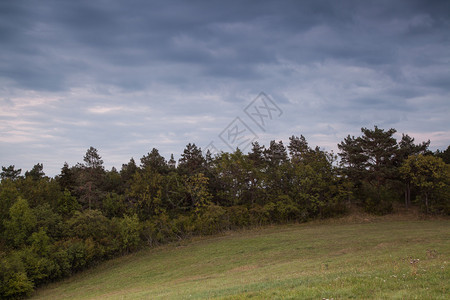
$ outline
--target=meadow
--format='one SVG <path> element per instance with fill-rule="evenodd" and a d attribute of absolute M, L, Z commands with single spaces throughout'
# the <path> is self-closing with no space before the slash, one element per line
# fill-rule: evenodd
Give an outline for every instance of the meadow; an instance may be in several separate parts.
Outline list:
<path fill-rule="evenodd" d="M 398 299 L 448 299 L 450 292 L 450 221 L 446 219 L 429 219 L 425 220 L 389 217 L 372 217 L 353 219 L 334 219 L 300 224 L 280 225 L 229 232 L 214 236 L 193 238 L 141 251 L 105 262 L 95 267 L 79 273 L 65 280 L 39 288 L 31 299 L 202 299 L 206 298 L 225 299 L 377 299 L 383 298 Z"/>

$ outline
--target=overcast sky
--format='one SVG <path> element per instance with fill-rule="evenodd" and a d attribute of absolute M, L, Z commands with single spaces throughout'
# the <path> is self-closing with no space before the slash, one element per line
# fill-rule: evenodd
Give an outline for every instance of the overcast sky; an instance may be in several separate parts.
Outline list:
<path fill-rule="evenodd" d="M 194 143 L 203 149 L 211 143 L 217 150 L 230 151 L 229 144 L 235 146 L 232 133 L 247 131 L 251 139 L 267 145 L 271 139 L 287 141 L 289 136 L 303 134 L 311 145 L 332 151 L 349 134 L 359 136 L 361 127 L 396 128 L 399 134 L 408 133 L 419 142 L 431 139 L 431 150 L 444 149 L 450 144 L 450 1 L 148 1 L 0 1 L 0 164 L 29 170 L 37 163 L 43 163 L 46 175 L 57 175 L 66 160 L 70 166 L 82 161 L 87 148 L 92 145 L 98 149 L 108 169 L 115 165 L 118 169 L 132 157 L 137 161 L 155 146 L 168 159 L 172 152 L 177 160 L 188 142 Z"/>

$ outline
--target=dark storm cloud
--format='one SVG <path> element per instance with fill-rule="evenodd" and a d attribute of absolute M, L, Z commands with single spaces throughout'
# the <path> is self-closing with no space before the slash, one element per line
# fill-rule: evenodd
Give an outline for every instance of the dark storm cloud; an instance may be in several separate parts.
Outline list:
<path fill-rule="evenodd" d="M 164 153 L 181 153 L 184 145 L 190 142 L 207 145 L 261 91 L 267 92 L 286 112 L 272 127 L 272 133 L 260 134 L 261 138 L 285 138 L 290 135 L 305 133 L 312 143 L 322 143 L 332 149 L 347 133 L 358 134 L 360 126 L 398 127 L 399 131 L 433 136 L 438 147 L 446 146 L 450 140 L 447 117 L 450 112 L 450 1 L 126 1 L 19 1 L 0 2 L 0 158 L 11 164 L 25 160 L 18 148 L 24 153 L 38 151 L 49 163 L 60 164 L 74 155 L 93 144 L 108 154 L 117 167 L 130 157 L 142 155 L 152 147 L 158 147 Z M 58 150 L 50 150 L 52 145 L 58 145 Z M 26 169 L 33 165 L 28 158 Z"/>
<path fill-rule="evenodd" d="M 399 48 L 415 43 L 428 42 L 436 36 L 442 38 L 438 31 L 448 29 L 448 20 L 443 13 L 449 8 L 444 2 L 437 2 L 433 5 L 411 2 L 397 2 L 387 5 L 362 3 L 355 1 L 340 3 L 333 1 L 316 1 L 250 2 L 244 5 L 240 2 L 191 1 L 166 3 L 162 1 L 133 1 L 126 3 L 103 1 L 45 1 L 36 6 L 29 2 L 14 1 L 2 5 L 1 38 L 4 42 L 2 75 L 27 88 L 54 90 L 71 87 L 79 81 L 69 78 L 89 72 L 94 79 L 129 89 L 142 89 L 145 85 L 141 71 L 133 76 L 135 68 L 145 65 L 151 74 L 154 63 L 184 63 L 198 68 L 202 76 L 253 78 L 259 74 L 255 68 L 258 64 L 275 64 L 280 57 L 292 60 L 298 63 L 311 63 L 330 58 L 361 64 L 380 65 L 393 63 L 400 58 L 397 47 L 387 47 L 395 38 Z M 134 84 L 122 79 L 113 78 L 127 72 Z M 414 57 L 415 64 L 426 59 L 426 55 L 421 55 L 419 60 Z M 107 69 L 104 64 L 115 66 L 116 70 Z M 150 75 L 148 81 L 155 80 L 156 74 Z"/>

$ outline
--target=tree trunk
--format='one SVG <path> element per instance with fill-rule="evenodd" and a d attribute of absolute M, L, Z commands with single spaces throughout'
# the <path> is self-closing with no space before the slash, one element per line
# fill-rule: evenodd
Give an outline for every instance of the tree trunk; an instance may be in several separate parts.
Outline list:
<path fill-rule="evenodd" d="M 407 200 L 408 206 L 411 206 L 411 185 L 408 181 L 407 186 Z"/>
<path fill-rule="evenodd" d="M 405 198 L 405 207 L 408 208 L 408 186 L 406 183 L 405 186 L 404 192 Z"/>
<path fill-rule="evenodd" d="M 405 196 L 405 205 L 407 209 L 411 204 L 411 189 L 410 184 L 409 182 L 405 184 L 405 190 L 404 188 Z"/>

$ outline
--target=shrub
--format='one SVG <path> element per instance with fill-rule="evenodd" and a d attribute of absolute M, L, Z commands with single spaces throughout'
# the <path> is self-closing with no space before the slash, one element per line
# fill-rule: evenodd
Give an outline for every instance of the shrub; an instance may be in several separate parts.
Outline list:
<path fill-rule="evenodd" d="M 375 186 L 371 184 L 366 183 L 362 185 L 362 193 L 364 208 L 368 213 L 379 215 L 384 215 L 392 212 L 393 208 L 393 204 L 399 197 L 397 193 L 393 190 L 388 187 L 384 186 Z"/>
<path fill-rule="evenodd" d="M 168 216 L 168 215 L 163 213 L 158 216 L 154 217 L 150 220 L 145 221 L 142 226 L 142 232 L 141 230 L 142 239 L 146 241 L 148 245 L 152 246 L 155 245 L 173 240 L 176 236 L 176 229 L 172 220 Z"/>
<path fill-rule="evenodd" d="M 249 210 L 244 206 L 233 206 L 231 207 L 226 208 L 225 207 L 226 211 L 225 217 L 227 218 L 227 222 L 229 225 L 229 229 L 241 228 L 249 225 L 250 223 L 250 217 Z"/>
<path fill-rule="evenodd" d="M 37 285 L 38 284 L 46 281 L 49 279 L 55 278 L 55 272 L 58 268 L 55 262 L 48 258 L 44 257 L 33 251 L 32 247 L 28 247 L 23 249 L 18 252 L 20 256 L 22 261 L 28 277 L 30 281 Z"/>
<path fill-rule="evenodd" d="M 18 253 L 13 252 L 8 256 L 0 259 L 0 282 L 2 283 L 0 286 L 0 298 L 5 299 L 12 299 L 21 297 L 29 295 L 33 291 L 34 285 L 32 281 L 28 277 L 23 264 Z"/>
<path fill-rule="evenodd" d="M 117 221 L 120 246 L 121 250 L 127 252 L 131 251 L 135 249 L 139 246 L 141 240 L 140 239 L 141 224 L 140 223 L 137 215 L 133 214 L 132 216 L 125 215 L 124 217 L 119 219 L 115 219 L 116 223 Z"/>
<path fill-rule="evenodd" d="M 203 208 L 197 217 L 195 221 L 195 232 L 201 234 L 205 234 L 207 235 L 219 232 L 229 227 L 229 223 L 227 221 L 226 214 L 226 210 L 220 206 L 215 205 L 211 204 Z"/>

